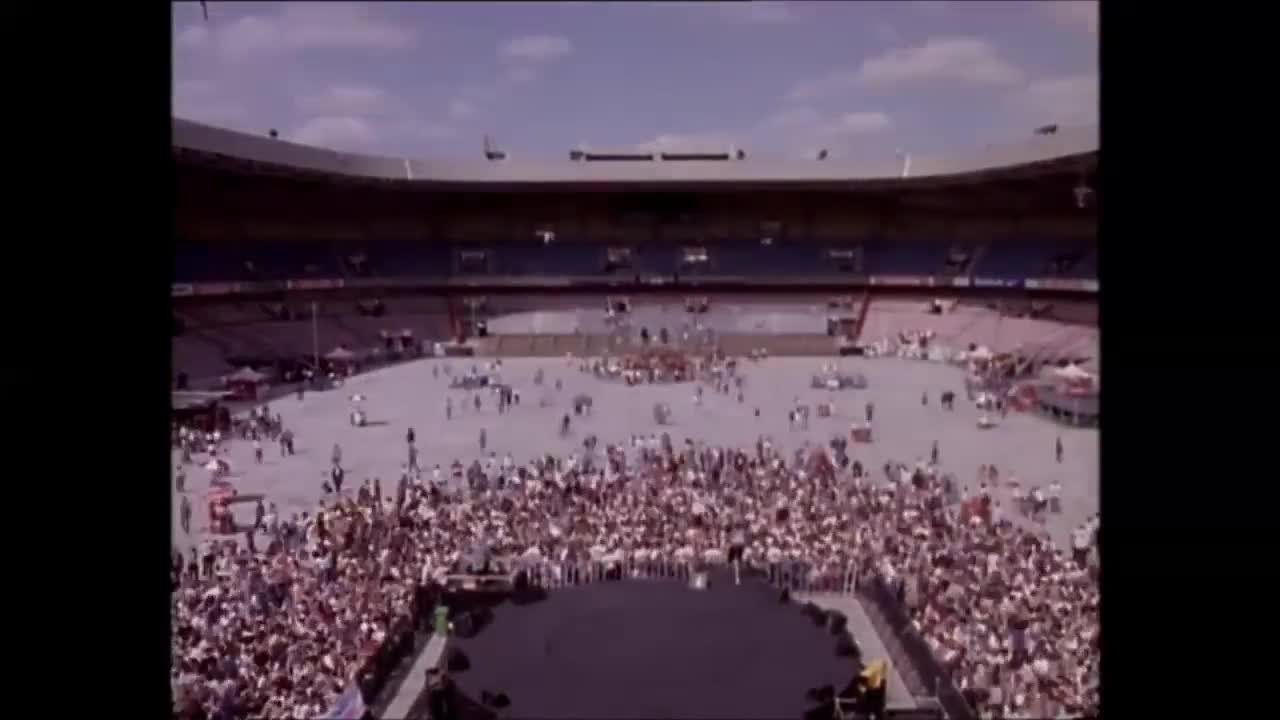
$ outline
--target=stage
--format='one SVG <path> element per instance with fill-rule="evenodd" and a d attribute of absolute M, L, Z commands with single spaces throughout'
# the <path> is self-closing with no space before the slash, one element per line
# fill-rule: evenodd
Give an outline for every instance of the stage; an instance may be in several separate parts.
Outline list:
<path fill-rule="evenodd" d="M 449 645 L 465 654 L 467 669 L 453 672 L 460 690 L 471 701 L 486 693 L 504 693 L 511 700 L 503 719 L 618 718 L 801 718 L 813 705 L 806 692 L 827 684 L 842 688 L 861 668 L 857 658 L 836 655 L 837 636 L 805 615 L 797 602 L 780 603 L 779 593 L 757 577 L 744 577 L 741 586 L 734 585 L 729 570 L 712 571 L 709 590 L 694 590 L 676 580 L 626 580 L 553 590 L 534 603 L 501 602 L 473 637 L 454 637 Z"/>

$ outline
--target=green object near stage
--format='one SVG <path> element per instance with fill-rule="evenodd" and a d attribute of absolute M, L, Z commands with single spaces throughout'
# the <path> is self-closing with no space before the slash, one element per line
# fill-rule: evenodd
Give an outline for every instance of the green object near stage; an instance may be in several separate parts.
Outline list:
<path fill-rule="evenodd" d="M 447 636 L 449 628 L 449 609 L 445 606 L 438 606 L 434 612 L 434 633 L 440 636 Z"/>

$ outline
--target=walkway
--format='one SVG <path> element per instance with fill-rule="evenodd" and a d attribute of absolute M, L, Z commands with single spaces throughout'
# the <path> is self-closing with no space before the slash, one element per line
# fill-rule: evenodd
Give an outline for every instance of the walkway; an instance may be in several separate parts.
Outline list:
<path fill-rule="evenodd" d="M 381 718 L 410 718 L 410 709 L 426 689 L 426 674 L 429 669 L 440 665 L 446 648 L 446 639 L 433 633 L 426 645 L 413 663 L 411 668 L 395 692 L 394 697 L 380 715 Z"/>
<path fill-rule="evenodd" d="M 845 615 L 848 622 L 848 630 L 861 652 L 862 658 L 867 661 L 879 658 L 890 660 L 890 656 L 884 644 L 859 600 L 855 596 L 820 593 L 815 594 L 798 594 L 792 597 L 798 602 L 812 602 L 823 609 L 837 611 Z M 890 661 L 889 666 L 887 708 L 891 710 L 905 709 L 916 709 L 917 703 L 894 662 Z"/>

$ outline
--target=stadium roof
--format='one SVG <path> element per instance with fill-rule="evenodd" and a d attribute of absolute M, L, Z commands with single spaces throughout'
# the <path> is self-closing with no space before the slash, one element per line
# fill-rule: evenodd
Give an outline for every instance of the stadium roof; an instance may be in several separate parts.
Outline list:
<path fill-rule="evenodd" d="M 902 161 L 875 162 L 844 158 L 821 160 L 776 160 L 750 159 L 721 161 L 577 162 L 567 159 L 509 159 L 490 161 L 479 156 L 474 160 L 432 160 L 383 157 L 340 152 L 242 133 L 177 118 L 173 119 L 173 147 L 182 153 L 245 162 L 260 168 L 277 168 L 362 179 L 454 184 L 652 184 L 695 183 L 699 184 L 808 183 L 901 184 L 905 180 L 921 184 L 941 180 L 969 181 L 993 176 L 1008 177 L 1044 169 L 1060 171 L 1064 165 L 1081 166 L 1096 157 L 1099 149 L 1098 127 L 1064 128 L 1050 135 L 1032 135 L 1020 141 L 991 145 L 966 153 L 937 158 L 911 157 L 906 178 Z"/>

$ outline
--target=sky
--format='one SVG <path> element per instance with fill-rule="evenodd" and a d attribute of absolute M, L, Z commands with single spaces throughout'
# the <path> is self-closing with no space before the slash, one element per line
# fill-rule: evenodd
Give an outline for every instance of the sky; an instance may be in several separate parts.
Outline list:
<path fill-rule="evenodd" d="M 936 156 L 1029 136 L 1041 124 L 1071 126 L 1098 122 L 1098 14 L 1096 1 L 1036 2 L 810 2 L 791 2 L 209 3 L 206 22 L 198 2 L 173 3 L 173 111 L 176 116 L 265 136 L 273 128 L 285 140 L 340 150 L 398 157 L 480 157 L 486 135 L 511 156 L 561 158 L 574 146 L 600 150 L 744 150 L 751 157 L 806 157 L 826 148 L 833 157 L 882 157 L 899 152 Z"/>

